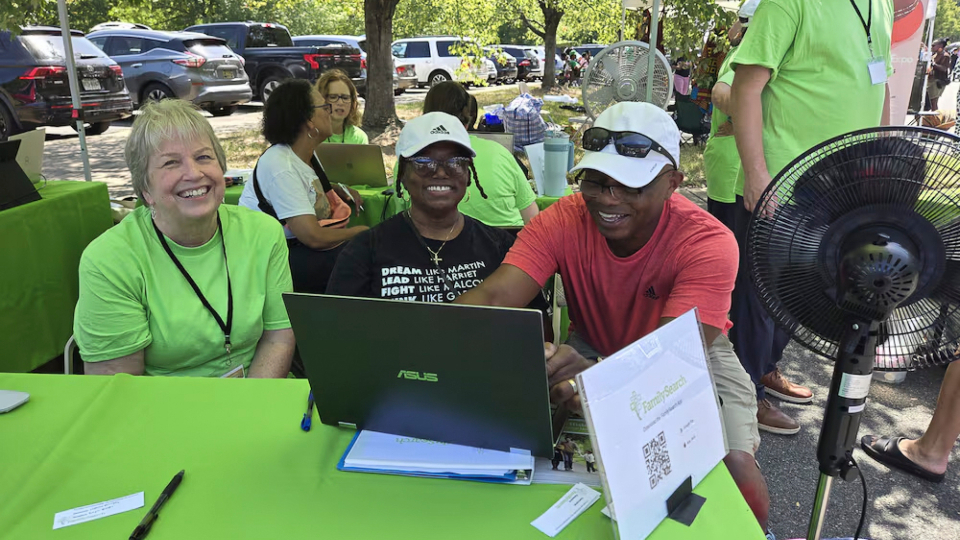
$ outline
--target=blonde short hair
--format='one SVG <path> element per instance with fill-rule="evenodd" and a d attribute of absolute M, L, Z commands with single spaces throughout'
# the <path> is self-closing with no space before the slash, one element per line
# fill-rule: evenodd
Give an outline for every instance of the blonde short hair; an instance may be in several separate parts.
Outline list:
<path fill-rule="evenodd" d="M 179 99 L 168 99 L 160 101 L 147 101 L 134 121 L 132 129 L 125 146 L 124 157 L 131 174 L 131 181 L 137 197 L 143 200 L 143 193 L 149 190 L 149 159 L 163 143 L 171 139 L 182 139 L 207 138 L 212 146 L 222 171 L 227 171 L 225 153 L 209 122 L 193 104 Z"/>
<path fill-rule="evenodd" d="M 355 86 L 346 73 L 339 69 L 330 69 L 322 74 L 316 83 L 315 87 L 320 94 L 326 99 L 326 91 L 328 86 L 333 82 L 342 82 L 348 87 L 351 97 L 351 109 L 345 121 L 348 125 L 359 126 L 361 122 L 361 117 L 359 110 L 358 93 Z"/>

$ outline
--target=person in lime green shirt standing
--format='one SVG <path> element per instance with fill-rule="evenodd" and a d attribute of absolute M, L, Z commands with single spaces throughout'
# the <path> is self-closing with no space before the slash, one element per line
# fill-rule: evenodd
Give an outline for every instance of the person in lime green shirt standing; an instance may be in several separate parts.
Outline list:
<path fill-rule="evenodd" d="M 350 78 L 342 71 L 338 69 L 332 69 L 325 72 L 316 82 L 316 87 L 327 103 L 332 105 L 331 120 L 332 134 L 322 142 L 326 143 L 355 144 L 369 144 L 368 135 L 358 126 L 361 122 L 357 91 Z"/>
<path fill-rule="evenodd" d="M 759 429 L 784 435 L 799 432 L 799 424 L 765 398 L 767 393 L 793 403 L 810 403 L 813 398 L 810 390 L 787 380 L 776 366 L 790 337 L 771 320 L 752 288 L 746 256 L 746 234 L 751 214 L 765 189 L 787 164 L 817 144 L 844 133 L 889 123 L 889 93 L 885 81 L 893 72 L 891 60 L 892 0 L 747 0 L 760 3 L 750 21 L 750 31 L 742 41 L 730 66 L 737 72 L 732 86 L 734 135 L 743 167 L 734 190 L 737 195 L 736 231 L 741 257 L 731 310 L 732 327 L 730 336 L 738 356 L 757 387 Z"/>

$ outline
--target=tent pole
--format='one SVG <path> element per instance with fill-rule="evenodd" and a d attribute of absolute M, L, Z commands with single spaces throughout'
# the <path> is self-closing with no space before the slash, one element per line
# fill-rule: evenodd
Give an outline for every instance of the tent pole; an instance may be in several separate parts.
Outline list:
<path fill-rule="evenodd" d="M 78 133 L 85 180 L 92 181 L 85 137 L 84 123 L 81 117 L 82 107 L 77 73 L 65 0 L 58 0 L 58 10 L 65 55 L 65 61 L 68 72 L 68 80 L 71 93 L 73 112 L 76 123 L 76 128 Z"/>
<path fill-rule="evenodd" d="M 935 12 L 927 21 L 928 26 L 927 39 L 927 52 L 926 67 L 923 78 L 921 96 L 921 102 L 919 107 L 919 111 L 925 111 L 927 94 L 927 72 L 930 68 L 933 56 L 932 51 L 933 36 L 935 17 Z"/>
<path fill-rule="evenodd" d="M 650 41 L 650 48 L 648 58 L 646 92 L 645 101 L 651 104 L 652 100 L 653 86 L 650 82 L 654 74 L 658 37 L 659 12 L 660 8 L 660 0 L 654 0 L 651 16 Z M 672 77 L 672 73 L 669 75 Z"/>

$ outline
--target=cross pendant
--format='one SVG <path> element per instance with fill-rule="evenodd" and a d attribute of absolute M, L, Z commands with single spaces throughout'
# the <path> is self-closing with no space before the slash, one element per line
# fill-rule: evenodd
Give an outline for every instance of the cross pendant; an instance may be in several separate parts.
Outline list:
<path fill-rule="evenodd" d="M 438 253 L 433 253 L 432 256 L 432 262 L 437 265 L 442 261 L 442 258 L 440 258 Z"/>

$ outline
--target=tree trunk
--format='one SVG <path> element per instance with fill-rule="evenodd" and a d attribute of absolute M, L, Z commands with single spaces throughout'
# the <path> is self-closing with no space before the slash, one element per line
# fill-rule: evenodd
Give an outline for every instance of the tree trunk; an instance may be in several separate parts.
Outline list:
<path fill-rule="evenodd" d="M 564 12 L 550 9 L 551 13 L 544 12 L 544 17 L 545 23 L 544 28 L 545 58 L 544 75 L 542 85 L 542 90 L 544 94 L 548 93 L 556 84 L 556 75 L 555 62 L 557 31 Z"/>
<path fill-rule="evenodd" d="M 392 84 L 392 78 L 394 67 L 391 47 L 392 43 L 392 27 L 395 10 L 399 0 L 364 0 L 367 62 L 367 80 L 366 101 L 362 124 L 364 128 L 382 129 L 398 121 L 396 114 Z"/>

